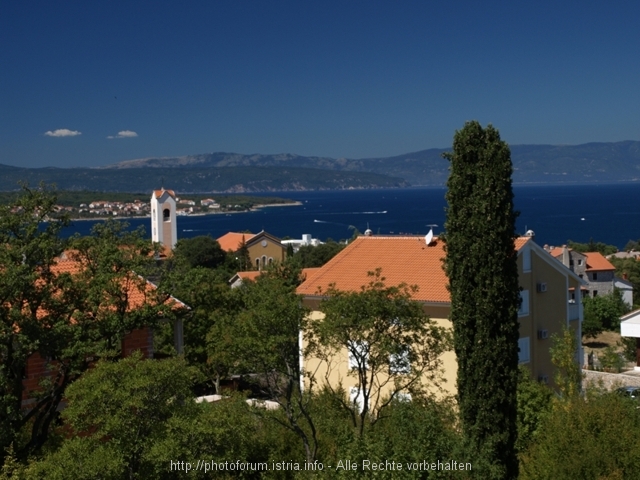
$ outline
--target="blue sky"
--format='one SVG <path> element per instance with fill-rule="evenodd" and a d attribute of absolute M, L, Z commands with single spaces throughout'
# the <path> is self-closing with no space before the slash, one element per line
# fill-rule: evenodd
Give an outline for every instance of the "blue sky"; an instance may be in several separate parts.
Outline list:
<path fill-rule="evenodd" d="M 593 2 L 392 1 L 254 1 L 95 1 L 45 1 L 3 2 L 0 7 L 0 164 L 35 167 L 97 166 L 135 158 L 215 152 L 280 153 L 355 158 L 380 157 L 451 145 L 454 131 L 471 119 L 494 124 L 510 144 L 575 144 L 598 141 L 640 140 L 640 1 Z"/>

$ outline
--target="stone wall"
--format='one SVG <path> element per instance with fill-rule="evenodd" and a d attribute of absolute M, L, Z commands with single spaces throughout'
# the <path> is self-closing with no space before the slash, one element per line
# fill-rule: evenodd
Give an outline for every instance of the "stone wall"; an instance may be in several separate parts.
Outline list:
<path fill-rule="evenodd" d="M 586 387 L 591 384 L 598 386 L 601 384 L 606 389 L 611 390 L 620 386 L 640 386 L 640 375 L 634 374 L 629 374 L 619 373 L 621 374 L 603 372 L 587 370 L 583 370 L 584 377 L 583 378 L 583 387 Z"/>

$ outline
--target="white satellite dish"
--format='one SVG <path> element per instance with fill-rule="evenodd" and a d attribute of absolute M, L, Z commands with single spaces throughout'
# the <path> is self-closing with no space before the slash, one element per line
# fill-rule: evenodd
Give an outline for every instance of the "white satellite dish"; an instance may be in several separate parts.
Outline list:
<path fill-rule="evenodd" d="M 428 233 L 425 237 L 425 243 L 427 246 L 432 242 L 433 238 L 433 229 L 430 229 L 430 231 Z"/>

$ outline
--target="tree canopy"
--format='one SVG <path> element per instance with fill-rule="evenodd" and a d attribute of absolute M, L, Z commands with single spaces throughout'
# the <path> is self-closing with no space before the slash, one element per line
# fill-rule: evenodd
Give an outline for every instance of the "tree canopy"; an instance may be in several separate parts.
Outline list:
<path fill-rule="evenodd" d="M 186 238 L 178 240 L 173 252 L 176 261 L 181 262 L 185 262 L 189 267 L 193 268 L 198 266 L 208 268 L 215 268 L 223 264 L 226 258 L 226 254 L 222 249 L 216 240 L 208 236 L 198 236 L 191 238 Z"/>
<path fill-rule="evenodd" d="M 119 356 L 122 338 L 137 327 L 157 325 L 161 318 L 172 317 L 172 307 L 147 284 L 143 277 L 154 266 L 152 244 L 144 240 L 141 232 L 128 232 L 122 223 L 112 222 L 96 225 L 90 237 L 62 240 L 59 233 L 66 219 L 54 220 L 55 196 L 43 188 L 25 190 L 12 207 L 0 207 L 0 241 L 4 246 L 0 251 L 0 295 L 3 300 L 0 307 L 0 407 L 8 414 L 0 416 L 0 459 L 10 443 L 18 457 L 23 458 L 41 448 L 48 438 L 50 430 L 58 415 L 58 408 L 68 386 L 86 371 L 96 357 Z M 43 359 L 46 371 L 30 373 L 27 369 L 29 358 Z M 26 410 L 21 407 L 25 391 L 33 401 Z M 36 386 L 29 384 L 32 380 L 39 382 Z"/>
<path fill-rule="evenodd" d="M 455 133 L 452 152 L 444 156 L 450 161 L 450 174 L 447 184 L 445 264 L 451 298 L 451 318 L 454 330 L 454 347 L 458 363 L 457 383 L 461 422 L 468 442 L 467 452 L 475 458 L 484 478 L 516 478 L 518 470 L 515 446 L 516 436 L 516 392 L 518 372 L 518 348 L 519 328 L 517 314 L 519 303 L 518 275 L 514 243 L 516 214 L 513 209 L 512 168 L 509 146 L 500 139 L 498 131 L 490 125 L 486 129 L 473 120 Z"/>
<path fill-rule="evenodd" d="M 618 248 L 613 245 L 609 245 L 602 242 L 595 242 L 592 237 L 588 243 L 584 243 L 574 242 L 568 239 L 567 246 L 573 249 L 576 251 L 584 253 L 589 252 L 598 252 L 606 256 L 618 252 Z"/>
<path fill-rule="evenodd" d="M 321 302 L 320 309 L 324 317 L 311 322 L 307 339 L 308 343 L 306 354 L 322 360 L 328 367 L 325 379 L 315 379 L 316 383 L 325 380 L 326 388 L 332 389 L 351 416 L 354 427 L 363 435 L 368 417 L 375 423 L 392 401 L 402 398 L 420 398 L 425 396 L 429 388 L 434 393 L 440 384 L 441 355 L 450 348 L 448 332 L 430 320 L 419 303 L 411 300 L 411 294 L 416 288 L 405 285 L 391 286 L 385 285 L 381 270 L 369 273 L 371 281 L 358 292 L 345 292 L 332 287 L 323 294 L 327 297 Z M 347 401 L 340 392 L 340 387 L 333 386 L 329 379 L 333 359 L 346 347 L 351 368 L 348 375 L 355 379 L 356 389 Z"/>
<path fill-rule="evenodd" d="M 623 300 L 620 290 L 614 290 L 611 294 L 605 295 L 599 295 L 595 297 L 586 296 L 583 300 L 584 310 L 583 333 L 587 338 L 594 338 L 604 330 L 615 330 L 619 329 L 620 323 L 620 317 L 629 311 L 628 305 Z"/>

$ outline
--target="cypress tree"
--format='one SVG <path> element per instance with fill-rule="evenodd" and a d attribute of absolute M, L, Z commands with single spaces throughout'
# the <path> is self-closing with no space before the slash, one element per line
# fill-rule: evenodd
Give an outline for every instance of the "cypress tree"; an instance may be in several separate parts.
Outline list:
<path fill-rule="evenodd" d="M 472 459 L 476 472 L 483 478 L 515 479 L 519 473 L 515 445 L 517 436 L 516 423 L 517 408 L 516 395 L 518 371 L 518 348 L 519 328 L 517 314 L 520 300 L 516 254 L 514 246 L 516 213 L 513 209 L 512 166 L 509 146 L 500 139 L 499 132 L 490 125 L 485 130 L 477 121 L 471 121 L 454 134 L 453 152 L 444 155 L 450 162 L 450 174 L 447 184 L 446 235 L 446 251 L 445 268 L 448 276 L 451 301 L 451 316 L 454 332 L 454 347 L 458 363 L 457 386 L 461 421 L 466 443 L 465 451 Z"/>

